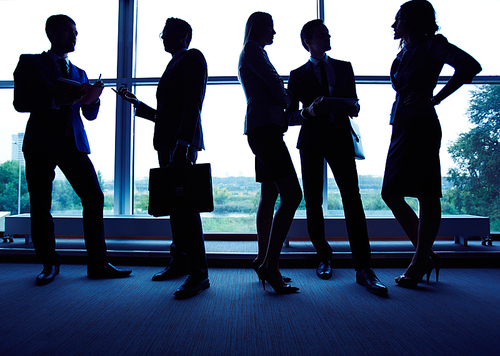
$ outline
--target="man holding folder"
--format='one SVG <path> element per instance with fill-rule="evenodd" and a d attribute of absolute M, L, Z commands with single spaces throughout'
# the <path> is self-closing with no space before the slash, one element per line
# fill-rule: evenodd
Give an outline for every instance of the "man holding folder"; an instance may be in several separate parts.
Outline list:
<path fill-rule="evenodd" d="M 54 222 L 50 212 L 51 208 L 52 183 L 54 179 L 56 165 L 60 168 L 81 200 L 83 208 L 84 237 L 88 255 L 88 264 L 87 273 L 90 278 L 115 278 L 128 276 L 132 271 L 117 269 L 107 261 L 103 224 L 103 209 L 104 197 L 100 187 L 94 167 L 88 156 L 90 148 L 80 113 L 88 120 L 95 120 L 99 110 L 100 102 L 99 98 L 93 102 L 88 102 L 89 97 L 86 93 L 86 89 L 80 90 L 78 85 L 67 85 L 75 82 L 87 87 L 89 82 L 85 71 L 73 65 L 68 59 L 68 53 L 75 51 L 77 32 L 75 22 L 66 15 L 55 15 L 48 18 L 46 24 L 46 32 L 52 46 L 48 52 L 32 55 L 22 55 L 14 73 L 14 106 L 17 111 L 30 113 L 24 138 L 23 149 L 26 165 L 26 174 L 31 206 L 31 234 L 35 250 L 44 267 L 36 279 L 37 285 L 45 285 L 52 282 L 60 271 L 61 257 L 55 250 Z M 100 81 L 93 86 L 104 87 Z"/>

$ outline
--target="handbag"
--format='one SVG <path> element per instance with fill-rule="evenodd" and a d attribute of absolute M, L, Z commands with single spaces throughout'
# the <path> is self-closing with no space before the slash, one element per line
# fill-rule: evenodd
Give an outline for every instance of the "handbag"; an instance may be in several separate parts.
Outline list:
<path fill-rule="evenodd" d="M 211 171 L 211 165 L 207 163 L 182 166 L 172 166 L 161 168 L 150 169 L 149 186 L 149 202 L 148 213 L 156 217 L 170 215 L 173 213 L 191 213 L 210 212 L 214 210 Z"/>
<path fill-rule="evenodd" d="M 354 146 L 354 151 L 355 159 L 362 160 L 366 159 L 365 158 L 365 157 L 361 140 L 361 137 L 359 127 L 354 121 L 352 118 L 350 118 L 351 132 L 352 137 Z"/>

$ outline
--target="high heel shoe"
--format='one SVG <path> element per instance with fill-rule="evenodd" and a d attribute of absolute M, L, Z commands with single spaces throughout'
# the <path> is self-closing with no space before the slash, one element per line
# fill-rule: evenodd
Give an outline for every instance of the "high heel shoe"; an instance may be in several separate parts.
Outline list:
<path fill-rule="evenodd" d="M 436 252 L 431 251 L 430 258 L 431 258 L 434 265 L 434 268 L 436 272 L 436 282 L 438 282 L 439 275 L 439 271 L 441 266 L 441 260 L 440 256 L 435 253 Z"/>
<path fill-rule="evenodd" d="M 252 265 L 253 268 L 258 275 L 258 270 L 262 264 L 262 263 L 263 262 L 256 258 L 256 259 L 253 260 Z M 283 281 L 287 283 L 287 282 L 291 282 L 293 280 L 290 277 L 282 276 Z"/>
<path fill-rule="evenodd" d="M 265 282 L 267 281 L 276 292 L 276 293 L 281 294 L 290 294 L 295 293 L 299 291 L 299 288 L 286 284 L 282 285 L 278 285 L 271 281 L 268 273 L 262 266 L 258 269 L 257 273 L 259 277 L 262 281 L 264 290 L 265 290 Z"/>
<path fill-rule="evenodd" d="M 426 276 L 426 284 L 429 285 L 429 281 L 431 273 L 434 268 L 434 264 L 430 258 L 429 260 L 423 271 L 415 277 L 409 277 L 404 274 L 399 276 L 395 278 L 395 282 L 400 286 L 408 288 L 416 288 L 418 284 L 422 279 L 425 274 Z"/>

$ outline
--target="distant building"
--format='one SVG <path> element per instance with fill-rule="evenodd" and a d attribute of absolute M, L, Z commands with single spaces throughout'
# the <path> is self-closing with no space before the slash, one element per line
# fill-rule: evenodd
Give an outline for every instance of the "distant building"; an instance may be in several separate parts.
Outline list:
<path fill-rule="evenodd" d="M 14 161 L 21 162 L 24 166 L 24 156 L 22 151 L 22 147 L 25 133 L 20 133 L 12 135 L 12 160 Z"/>

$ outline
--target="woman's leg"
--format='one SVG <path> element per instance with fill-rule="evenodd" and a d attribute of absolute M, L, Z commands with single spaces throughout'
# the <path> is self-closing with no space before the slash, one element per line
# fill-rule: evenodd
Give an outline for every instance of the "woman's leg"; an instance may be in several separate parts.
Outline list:
<path fill-rule="evenodd" d="M 419 224 L 419 219 L 414 211 L 406 202 L 403 196 L 392 196 L 382 195 L 383 200 L 391 210 L 394 216 L 405 232 L 414 246 L 417 249 L 418 236 Z"/>
<path fill-rule="evenodd" d="M 415 264 L 419 262 L 423 263 L 427 263 L 431 253 L 432 247 L 440 227 L 441 215 L 441 210 L 440 199 L 435 197 L 428 197 L 424 198 L 419 198 L 419 205 L 420 215 L 418 231 L 418 237 L 415 255 L 412 260 L 412 264 Z"/>
<path fill-rule="evenodd" d="M 384 200 L 389 207 L 416 249 L 415 253 L 405 275 L 409 272 L 411 277 L 412 272 L 411 267 L 415 266 L 417 275 L 425 268 L 428 260 L 432 252 L 432 247 L 439 229 L 441 217 L 441 210 L 439 198 L 431 197 L 419 198 L 419 211 L 420 219 L 415 213 L 411 207 L 406 203 L 403 196 L 383 196 Z"/>
<path fill-rule="evenodd" d="M 257 258 L 259 261 L 263 261 L 266 255 L 268 247 L 270 234 L 273 221 L 274 208 L 278 195 L 278 191 L 273 182 L 261 182 L 261 194 L 256 216 L 256 221 L 258 245 L 258 253 Z"/>
<path fill-rule="evenodd" d="M 280 196 L 280 204 L 274 216 L 271 227 L 267 253 L 264 259 L 263 264 L 271 278 L 276 281 L 283 283 L 279 271 L 279 258 L 283 244 L 285 240 L 294 216 L 295 212 L 299 205 L 302 199 L 302 192 L 296 175 L 286 177 L 274 182 L 274 185 Z M 265 189 L 273 190 L 266 185 L 272 183 L 266 183 Z"/>

